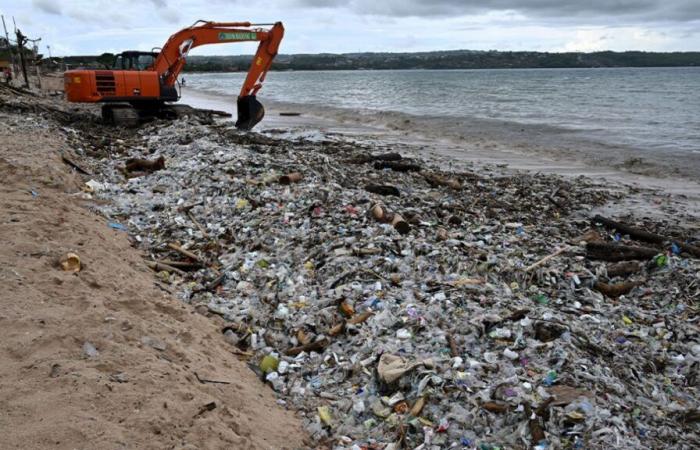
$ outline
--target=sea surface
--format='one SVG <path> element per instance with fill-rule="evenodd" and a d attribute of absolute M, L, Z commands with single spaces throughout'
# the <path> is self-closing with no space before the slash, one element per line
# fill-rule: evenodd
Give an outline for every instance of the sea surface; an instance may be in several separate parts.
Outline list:
<path fill-rule="evenodd" d="M 632 147 L 643 151 L 700 154 L 700 68 L 612 68 L 588 69 L 432 70 L 270 72 L 258 96 L 263 103 L 268 100 L 295 105 L 315 106 L 318 114 L 353 115 L 380 122 L 383 116 L 396 120 L 404 115 L 409 119 L 430 119 L 432 126 L 438 126 L 441 117 L 454 126 L 460 118 L 463 123 L 473 125 L 474 118 L 513 124 L 536 125 L 573 132 L 581 136 L 609 144 Z M 244 79 L 244 73 L 185 74 L 188 87 L 221 95 L 237 94 Z"/>

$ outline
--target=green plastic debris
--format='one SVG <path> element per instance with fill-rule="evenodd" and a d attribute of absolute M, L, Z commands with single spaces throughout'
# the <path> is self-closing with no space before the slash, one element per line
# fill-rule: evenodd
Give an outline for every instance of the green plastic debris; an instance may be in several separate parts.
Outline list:
<path fill-rule="evenodd" d="M 661 255 L 657 255 L 654 260 L 658 268 L 659 267 L 664 267 L 668 265 L 668 258 L 666 255 L 662 254 Z"/>
<path fill-rule="evenodd" d="M 267 355 L 260 361 L 260 368 L 265 374 L 273 372 L 277 370 L 279 363 L 279 359 L 271 355 Z"/>
<path fill-rule="evenodd" d="M 545 295 L 541 294 L 539 294 L 532 299 L 537 303 L 541 305 L 546 305 L 549 303 L 549 299 Z"/>

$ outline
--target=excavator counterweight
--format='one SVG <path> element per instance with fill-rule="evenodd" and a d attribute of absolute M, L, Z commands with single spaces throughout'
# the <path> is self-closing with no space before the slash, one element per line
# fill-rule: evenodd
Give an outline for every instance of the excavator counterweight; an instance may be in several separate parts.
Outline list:
<path fill-rule="evenodd" d="M 188 52 L 194 47 L 211 44 L 253 41 L 260 41 L 259 45 L 237 99 L 238 116 L 235 127 L 244 130 L 250 130 L 264 118 L 264 108 L 256 97 L 277 53 L 284 34 L 284 27 L 280 21 L 265 29 L 249 22 L 199 22 L 172 35 L 159 52 L 125 52 L 117 56 L 111 70 L 69 70 L 64 73 L 65 92 L 69 102 L 103 103 L 102 112 L 104 121 L 127 126 L 136 126 L 141 120 L 153 117 L 169 118 L 177 117 L 177 109 L 170 104 L 180 99 L 176 88 L 178 77 L 185 65 Z"/>

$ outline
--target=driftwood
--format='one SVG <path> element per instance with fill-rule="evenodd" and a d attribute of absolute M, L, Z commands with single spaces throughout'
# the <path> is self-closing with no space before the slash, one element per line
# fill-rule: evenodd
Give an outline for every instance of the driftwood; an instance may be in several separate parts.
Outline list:
<path fill-rule="evenodd" d="M 181 276 L 185 275 L 184 271 L 175 267 L 159 262 L 147 262 L 148 267 L 156 272 L 165 271 L 169 273 L 175 273 Z"/>
<path fill-rule="evenodd" d="M 285 351 L 285 355 L 290 356 L 296 356 L 303 352 L 310 352 L 312 351 L 319 352 L 325 349 L 331 342 L 326 338 L 324 338 L 319 340 L 299 346 L 291 348 Z"/>
<path fill-rule="evenodd" d="M 420 165 L 413 163 L 404 162 L 396 161 L 376 161 L 373 166 L 376 170 L 390 169 L 394 171 L 401 172 L 416 172 L 422 169 Z"/>
<path fill-rule="evenodd" d="M 462 188 L 461 183 L 457 180 L 453 178 L 449 178 L 435 173 L 424 173 L 423 176 L 426 180 L 431 186 L 442 186 L 449 187 L 453 189 L 458 190 Z"/>
<path fill-rule="evenodd" d="M 700 247 L 695 246 L 681 242 L 679 240 L 653 233 L 633 227 L 632 226 L 596 215 L 591 221 L 592 224 L 600 224 L 609 229 L 614 229 L 624 234 L 628 235 L 632 238 L 637 240 L 661 245 L 667 242 L 674 242 L 683 251 L 700 259 Z"/>
<path fill-rule="evenodd" d="M 639 272 L 641 269 L 641 265 L 636 262 L 622 262 L 609 266 L 607 269 L 607 274 L 608 278 L 620 277 L 629 275 L 635 273 Z"/>
<path fill-rule="evenodd" d="M 396 187 L 389 185 L 383 185 L 369 184 L 365 186 L 365 190 L 369 192 L 385 196 L 400 196 L 400 191 Z"/>
<path fill-rule="evenodd" d="M 79 172 L 85 175 L 92 175 L 92 173 L 75 162 L 64 153 L 62 151 L 61 154 L 62 161 Z"/>
<path fill-rule="evenodd" d="M 564 245 L 562 248 L 532 264 L 525 269 L 526 273 L 540 266 L 559 255 L 568 251 L 572 248 Z"/>
<path fill-rule="evenodd" d="M 186 210 L 186 214 L 202 234 L 205 239 L 206 239 L 210 238 L 206 230 L 197 220 L 192 213 L 191 210 Z"/>
<path fill-rule="evenodd" d="M 182 261 L 168 260 L 164 259 L 155 261 L 158 263 L 167 265 L 187 271 L 190 270 L 194 270 L 202 268 L 204 266 L 198 262 Z"/>
<path fill-rule="evenodd" d="M 508 412 L 511 408 L 509 404 L 502 402 L 489 401 L 482 404 L 481 407 L 486 410 L 490 412 L 497 413 L 499 414 Z"/>
<path fill-rule="evenodd" d="M 453 357 L 458 357 L 460 354 L 456 341 L 454 337 L 450 332 L 446 336 L 450 349 L 450 356 Z"/>
<path fill-rule="evenodd" d="M 208 291 L 212 291 L 218 287 L 220 285 L 221 285 L 225 278 L 225 273 L 222 273 L 216 278 L 205 286 L 205 290 Z"/>
<path fill-rule="evenodd" d="M 405 234 L 409 232 L 410 228 L 409 224 L 404 220 L 402 216 L 396 213 L 392 213 L 381 204 L 375 203 L 370 208 L 370 213 L 378 222 L 389 223 L 401 234 Z"/>
<path fill-rule="evenodd" d="M 626 282 L 615 284 L 610 284 L 602 282 L 595 282 L 594 288 L 606 296 L 612 298 L 616 298 L 629 292 L 638 285 L 638 283 L 632 282 Z"/>
<path fill-rule="evenodd" d="M 161 156 L 154 160 L 150 160 L 138 158 L 132 158 L 127 160 L 125 166 L 125 170 L 127 173 L 132 172 L 145 172 L 150 173 L 161 170 L 165 168 L 165 160 L 163 156 Z"/>
<path fill-rule="evenodd" d="M 167 246 L 171 249 L 193 260 L 201 263 L 202 262 L 202 258 L 190 251 L 183 248 L 179 245 L 174 243 L 168 243 Z"/>
<path fill-rule="evenodd" d="M 335 336 L 340 334 L 344 332 L 348 324 L 355 325 L 363 323 L 373 315 L 373 312 L 369 311 L 365 311 L 339 323 L 334 326 L 326 332 L 330 336 Z"/>
<path fill-rule="evenodd" d="M 387 153 L 375 155 L 362 155 L 352 159 L 349 162 L 353 164 L 363 164 L 376 161 L 398 161 L 402 160 L 402 156 L 398 153 L 391 152 Z"/>
<path fill-rule="evenodd" d="M 299 181 L 303 178 L 303 175 L 299 172 L 294 172 L 280 176 L 279 181 L 280 184 L 287 185 L 298 182 Z"/>
<path fill-rule="evenodd" d="M 667 239 L 663 236 L 652 233 L 618 222 L 603 217 L 597 214 L 591 221 L 592 225 L 600 224 L 609 229 L 614 229 L 635 239 L 640 241 L 659 244 L 663 244 Z"/>
<path fill-rule="evenodd" d="M 232 114 L 225 111 L 208 109 L 194 108 L 195 112 L 199 113 L 208 114 L 220 117 L 232 117 Z"/>
<path fill-rule="evenodd" d="M 616 244 L 596 242 L 589 242 L 586 246 L 586 257 L 590 259 L 609 261 L 614 262 L 632 260 L 649 260 L 659 254 L 658 250 L 646 247 L 628 246 Z"/>

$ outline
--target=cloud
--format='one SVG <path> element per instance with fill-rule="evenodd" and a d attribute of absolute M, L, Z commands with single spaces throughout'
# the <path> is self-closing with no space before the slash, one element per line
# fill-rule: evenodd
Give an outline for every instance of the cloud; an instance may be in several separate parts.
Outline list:
<path fill-rule="evenodd" d="M 415 16 L 439 16 L 481 14 L 491 11 L 514 11 L 532 17 L 584 18 L 609 20 L 624 19 L 639 21 L 665 20 L 684 21 L 700 20 L 700 6 L 696 0 L 483 0 L 434 0 L 429 2 L 424 0 L 352 0 L 348 1 L 334 0 L 291 0 L 298 5 L 319 8 L 338 8 L 342 7 L 359 14 L 369 14 L 398 17 Z"/>
<path fill-rule="evenodd" d="M 696 51 L 700 46 L 700 0 L 269 0 L 263 5 L 245 0 L 0 0 L 0 11 L 9 16 L 15 16 L 21 29 L 31 36 L 42 37 L 42 45 L 50 44 L 54 55 L 70 51 L 86 54 L 98 54 L 111 49 L 140 48 L 163 44 L 171 34 L 199 19 L 218 20 L 284 21 L 287 32 L 282 45 L 282 53 L 389 51 L 423 51 L 448 49 L 503 50 L 533 50 L 550 51 L 600 49 L 623 50 Z M 234 46 L 204 46 L 197 49 L 198 54 L 238 54 L 254 51 L 244 45 Z"/>
<path fill-rule="evenodd" d="M 169 23 L 176 23 L 180 21 L 180 16 L 177 11 L 171 8 L 165 8 L 163 9 L 158 11 L 158 13 L 162 19 Z"/>
<path fill-rule="evenodd" d="M 40 10 L 48 14 L 61 15 L 61 10 L 59 5 L 53 0 L 33 0 L 33 5 Z"/>

